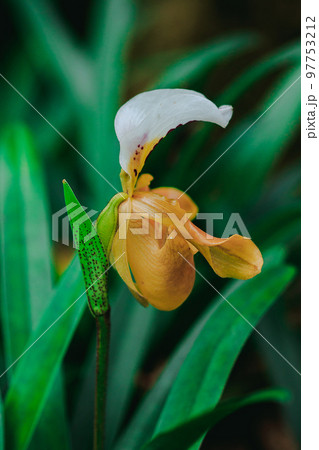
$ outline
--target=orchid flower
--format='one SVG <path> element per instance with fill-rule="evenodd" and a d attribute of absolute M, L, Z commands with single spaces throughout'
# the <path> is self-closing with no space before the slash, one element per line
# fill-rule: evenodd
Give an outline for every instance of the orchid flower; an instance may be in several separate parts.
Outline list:
<path fill-rule="evenodd" d="M 208 235 L 191 222 L 198 212 L 197 206 L 187 194 L 173 187 L 163 187 L 150 189 L 150 183 L 154 178 L 148 174 L 140 175 L 147 157 L 161 139 L 165 137 L 170 130 L 192 121 L 204 121 L 214 123 L 225 128 L 232 116 L 232 106 L 218 107 L 203 95 L 192 90 L 178 89 L 160 89 L 139 94 L 123 105 L 117 113 L 115 120 L 115 129 L 120 145 L 121 181 L 125 199 L 118 207 L 119 217 L 129 215 L 129 219 L 119 223 L 112 242 L 110 257 L 119 274 L 135 297 L 145 306 L 151 305 L 158 309 L 167 311 L 175 309 L 181 305 L 191 293 L 195 279 L 194 254 L 199 251 L 205 258 L 218 276 L 246 280 L 260 273 L 263 262 L 262 256 L 256 245 L 248 238 L 237 235 L 224 239 Z M 142 220 L 147 222 L 147 233 L 140 233 Z M 124 226 L 125 230 L 124 236 L 120 236 Z"/>

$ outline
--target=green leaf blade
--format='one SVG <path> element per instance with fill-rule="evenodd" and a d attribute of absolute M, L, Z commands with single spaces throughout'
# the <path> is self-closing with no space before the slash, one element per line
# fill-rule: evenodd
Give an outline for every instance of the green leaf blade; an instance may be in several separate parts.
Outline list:
<path fill-rule="evenodd" d="M 23 350 L 31 330 L 31 315 L 28 298 L 25 292 L 26 279 L 25 262 L 25 236 L 23 232 L 24 222 L 22 206 L 23 202 L 19 183 L 21 174 L 19 161 L 22 150 L 26 146 L 25 139 L 21 134 L 15 138 L 13 130 L 6 130 L 1 142 L 1 178 L 3 182 L 3 187 L 1 199 L 2 251 L 1 266 L 2 270 L 1 285 L 2 296 L 1 307 L 2 312 L 1 316 L 4 334 L 4 359 L 7 367 Z M 20 274 L 18 279 L 16 273 Z"/>
<path fill-rule="evenodd" d="M 5 257 L 2 262 L 6 276 L 2 281 L 6 284 L 4 292 L 7 296 L 8 311 L 2 315 L 3 322 L 7 320 L 6 326 L 12 343 L 18 338 L 19 346 L 15 344 L 15 354 L 6 354 L 6 367 L 10 366 L 25 350 L 31 331 L 35 330 L 48 304 L 52 291 L 52 274 L 47 201 L 44 187 L 42 171 L 34 147 L 32 138 L 27 128 L 20 124 L 7 128 L 2 141 L 2 156 L 5 161 L 6 179 L 2 214 L 6 213 L 3 232 L 3 245 Z M 62 380 L 61 374 L 57 374 L 56 382 L 51 391 L 36 432 L 31 447 L 37 442 L 43 442 L 45 429 L 46 438 L 57 438 L 58 444 L 68 449 L 68 442 Z M 21 282 L 24 295 L 17 295 L 18 291 L 15 286 L 20 286 Z M 15 368 L 7 372 L 10 379 Z M 8 284 L 8 280 L 13 280 L 14 284 Z M 20 328 L 22 321 L 26 326 Z M 8 420 L 10 430 L 10 416 Z M 17 279 L 17 270 L 20 271 Z M 8 255 L 7 248 L 11 251 Z"/>
<path fill-rule="evenodd" d="M 261 275 L 241 285 L 234 293 L 229 295 L 228 300 L 238 310 L 236 311 L 224 301 L 207 322 L 205 326 L 184 363 L 172 388 L 156 428 L 156 434 L 171 428 L 217 404 L 235 361 L 242 347 L 253 329 L 246 321 L 254 326 L 271 304 L 280 294 L 292 279 L 295 271 L 290 267 L 280 267 L 263 273 L 270 281 L 266 282 L 261 291 Z M 251 292 L 249 302 L 246 300 Z M 192 377 L 188 377 L 191 369 Z"/>
<path fill-rule="evenodd" d="M 94 95 L 93 90 L 93 74 L 91 68 L 91 62 L 77 44 L 74 38 L 59 16 L 51 2 L 44 0 L 36 0 L 28 5 L 24 2 L 20 0 L 15 0 L 17 16 L 23 28 L 24 33 L 30 34 L 35 36 L 37 44 L 42 48 L 43 52 L 33 52 L 31 56 L 37 58 L 40 54 L 38 64 L 42 64 L 44 58 L 48 61 L 50 66 L 62 82 L 67 93 L 71 93 L 72 99 L 76 104 L 80 103 L 82 107 L 86 104 L 92 104 Z"/>
<path fill-rule="evenodd" d="M 5 401 L 5 414 L 7 418 L 7 439 L 10 439 L 9 444 L 11 449 L 25 449 L 29 443 L 42 412 L 47 398 L 57 373 L 76 327 L 85 308 L 85 303 L 83 299 L 85 292 L 80 266 L 78 260 L 74 260 L 63 276 L 58 286 L 50 300 L 50 303 L 42 317 L 39 324 L 30 337 L 29 344 L 17 364 Z"/>
<path fill-rule="evenodd" d="M 216 40 L 200 48 L 187 53 L 184 57 L 179 58 L 177 62 L 168 67 L 153 86 L 153 89 L 168 88 L 174 88 L 191 82 L 198 77 L 204 72 L 216 65 L 229 58 L 234 56 L 239 53 L 246 52 L 256 46 L 258 42 L 258 36 L 248 33 L 242 33 L 217 40 Z"/>
<path fill-rule="evenodd" d="M 115 446 L 115 450 L 124 450 L 128 448 L 134 450 L 138 450 L 146 441 L 150 439 L 158 421 L 171 388 L 178 375 L 179 371 L 187 356 L 190 352 L 207 322 L 218 312 L 221 307 L 231 308 L 228 304 L 221 305 L 225 301 L 220 297 L 208 307 L 197 320 L 174 352 L 154 387 L 147 393 L 137 409 L 133 417 L 126 428 L 121 434 Z M 255 280 L 250 281 L 257 284 L 260 289 L 266 288 L 268 284 L 273 284 L 276 277 L 276 273 L 275 268 L 282 266 L 285 254 L 281 247 L 273 247 L 264 253 L 264 266 L 261 274 Z M 244 296 L 245 292 L 249 293 L 249 287 L 244 285 L 247 282 L 237 281 L 230 281 L 227 289 L 224 295 L 227 299 L 232 295 L 236 295 L 237 289 Z M 277 299 L 270 299 L 270 303 Z M 271 270 L 271 278 L 268 276 Z"/>
<path fill-rule="evenodd" d="M 251 394 L 246 397 L 227 401 L 216 408 L 203 413 L 165 433 L 160 434 L 149 443 L 143 446 L 143 450 L 159 450 L 164 448 L 168 448 L 176 450 L 199 448 L 198 444 L 192 445 L 195 441 L 203 435 L 206 431 L 228 415 L 240 409 L 257 403 L 274 401 L 283 403 L 289 399 L 289 394 L 285 391 L 277 389 L 270 389 Z"/>
<path fill-rule="evenodd" d="M 4 450 L 5 441 L 4 434 L 4 421 L 3 410 L 2 397 L 0 392 L 0 450 Z"/>
<path fill-rule="evenodd" d="M 210 163 L 205 162 L 200 165 L 198 170 L 199 174 L 210 167 L 209 171 L 199 182 L 196 188 L 210 193 L 211 185 L 210 175 L 214 174 L 214 183 L 218 186 L 223 186 L 223 202 L 228 201 L 232 205 L 233 192 L 240 189 L 241 195 L 236 204 L 242 206 L 248 198 L 250 203 L 258 196 L 274 166 L 298 132 L 299 128 L 298 124 L 300 119 L 300 67 L 296 65 L 293 69 L 287 70 L 277 83 L 271 87 L 253 115 L 242 120 L 229 130 L 228 134 L 214 148 L 210 158 Z M 223 168 L 222 172 L 217 170 L 218 159 L 222 154 Z M 248 177 L 239 179 L 237 173 L 249 173 Z M 225 179 L 232 180 L 232 183 L 222 185 Z"/>

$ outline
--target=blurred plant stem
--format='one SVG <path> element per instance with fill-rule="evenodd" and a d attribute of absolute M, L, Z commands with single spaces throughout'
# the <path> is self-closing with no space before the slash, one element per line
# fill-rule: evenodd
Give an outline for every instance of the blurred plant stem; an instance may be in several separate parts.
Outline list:
<path fill-rule="evenodd" d="M 107 379 L 108 359 L 110 335 L 110 309 L 103 315 L 95 317 L 96 323 L 97 336 L 96 349 L 96 376 L 95 397 L 94 420 L 94 450 L 103 450 L 105 443 L 105 429 L 106 407 L 106 389 Z"/>

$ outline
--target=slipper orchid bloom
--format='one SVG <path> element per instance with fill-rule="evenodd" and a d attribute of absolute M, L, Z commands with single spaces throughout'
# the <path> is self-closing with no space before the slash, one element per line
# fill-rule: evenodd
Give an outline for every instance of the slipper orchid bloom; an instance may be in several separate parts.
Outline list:
<path fill-rule="evenodd" d="M 119 225 L 114 237 L 110 256 L 119 274 L 125 282 L 134 296 L 145 306 L 151 305 L 158 309 L 167 311 L 175 309 L 181 305 L 191 293 L 195 281 L 194 254 L 200 251 L 218 276 L 249 280 L 261 271 L 263 261 L 260 251 L 250 239 L 237 235 L 224 239 L 216 238 L 206 234 L 190 221 L 197 215 L 198 208 L 188 195 L 175 188 L 166 187 L 150 189 L 149 185 L 153 178 L 150 174 L 139 175 L 149 154 L 160 140 L 165 137 L 170 130 L 192 121 L 206 121 L 226 127 L 232 115 L 232 106 L 218 107 L 204 96 L 194 91 L 182 89 L 160 89 L 139 94 L 123 105 L 119 110 L 115 119 L 115 130 L 120 143 L 121 183 L 126 198 L 119 206 Z M 142 221 L 147 222 L 147 232 L 140 233 Z M 131 218 L 121 222 L 121 214 Z M 120 235 L 125 227 L 124 237 Z"/>

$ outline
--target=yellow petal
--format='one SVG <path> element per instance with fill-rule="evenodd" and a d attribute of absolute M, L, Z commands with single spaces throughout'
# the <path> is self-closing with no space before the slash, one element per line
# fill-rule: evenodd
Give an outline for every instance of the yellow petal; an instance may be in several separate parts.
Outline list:
<path fill-rule="evenodd" d="M 175 309 L 181 305 L 188 297 L 193 287 L 195 278 L 195 272 L 193 266 L 193 255 L 186 240 L 179 235 L 172 239 L 166 239 L 164 245 L 155 238 L 155 228 L 152 222 L 150 224 L 150 233 L 147 235 L 140 235 L 134 234 L 129 230 L 127 236 L 127 247 L 128 259 L 131 270 L 139 290 L 143 296 L 152 305 L 158 309 L 167 311 Z M 130 222 L 130 228 L 132 231 L 132 225 Z"/>
<path fill-rule="evenodd" d="M 191 213 L 190 220 L 194 219 L 198 212 L 198 207 L 188 195 L 182 191 L 178 189 L 171 187 L 161 187 L 150 190 L 152 192 L 161 195 L 171 200 L 176 200 L 181 208 L 186 212 Z"/>
<path fill-rule="evenodd" d="M 263 258 L 257 246 L 248 238 L 238 235 L 234 235 L 226 239 L 221 239 L 210 236 L 205 233 L 189 221 L 186 227 L 193 238 L 190 241 L 203 255 L 209 263 L 218 276 L 225 278 L 249 279 L 260 273 L 263 263 Z"/>

